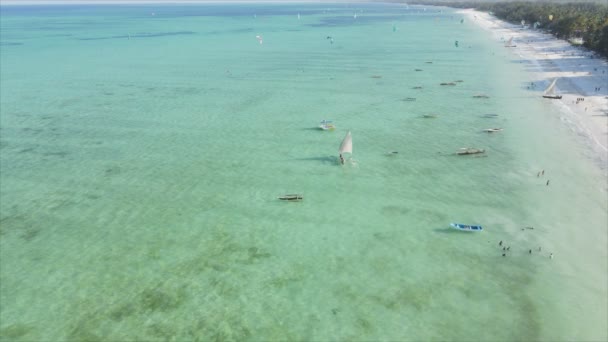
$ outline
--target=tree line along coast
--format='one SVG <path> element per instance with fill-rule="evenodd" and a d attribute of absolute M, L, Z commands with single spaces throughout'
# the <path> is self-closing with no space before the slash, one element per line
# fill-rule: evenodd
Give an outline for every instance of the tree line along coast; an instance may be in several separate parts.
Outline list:
<path fill-rule="evenodd" d="M 534 29 L 538 29 L 546 31 L 561 39 L 582 42 L 583 46 L 603 57 L 608 59 L 608 2 L 566 3 L 520 1 L 498 2 L 428 0 L 412 1 L 390 0 L 390 2 L 403 3 L 414 5 L 443 6 L 458 8 L 473 8 L 480 11 L 489 12 L 499 19 Z"/>

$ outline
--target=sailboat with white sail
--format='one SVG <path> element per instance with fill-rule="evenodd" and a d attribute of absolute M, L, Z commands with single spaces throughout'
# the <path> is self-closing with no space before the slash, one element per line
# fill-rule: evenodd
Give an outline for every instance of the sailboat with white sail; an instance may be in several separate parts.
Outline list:
<path fill-rule="evenodd" d="M 513 37 L 511 37 L 505 44 L 504 46 L 507 47 L 515 47 L 517 46 L 512 43 L 513 41 Z"/>
<path fill-rule="evenodd" d="M 556 79 L 554 79 L 547 89 L 544 91 L 543 98 L 556 99 L 561 99 L 562 97 L 561 95 L 555 94 L 555 86 L 557 81 L 557 77 Z"/>
<path fill-rule="evenodd" d="M 344 164 L 344 154 L 350 154 L 352 157 L 352 136 L 350 131 L 348 131 L 340 146 L 339 151 L 339 156 L 341 164 Z"/>

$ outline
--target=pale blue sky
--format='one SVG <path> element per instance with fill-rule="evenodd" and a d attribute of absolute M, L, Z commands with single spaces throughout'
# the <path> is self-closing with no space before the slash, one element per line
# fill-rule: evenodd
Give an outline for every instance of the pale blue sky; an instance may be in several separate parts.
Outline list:
<path fill-rule="evenodd" d="M 0 0 L 0 4 L 4 5 L 21 4 L 60 4 L 93 3 L 218 3 L 235 2 L 233 3 L 242 2 L 250 3 L 261 2 L 273 2 L 277 3 L 282 2 L 299 3 L 297 2 L 318 3 L 339 3 L 373 2 L 372 1 L 360 0 Z"/>

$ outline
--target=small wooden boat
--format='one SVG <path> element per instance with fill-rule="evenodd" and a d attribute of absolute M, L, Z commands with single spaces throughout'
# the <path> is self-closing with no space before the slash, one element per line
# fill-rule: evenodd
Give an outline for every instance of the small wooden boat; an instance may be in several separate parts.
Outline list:
<path fill-rule="evenodd" d="M 335 127 L 331 120 L 324 120 L 320 122 L 319 128 L 323 130 L 327 130 L 331 131 L 335 130 Z"/>
<path fill-rule="evenodd" d="M 483 114 L 482 117 L 487 118 L 493 118 L 498 117 L 498 114 L 490 113 L 486 113 L 488 114 Z"/>
<path fill-rule="evenodd" d="M 544 95 L 541 97 L 545 98 L 552 99 L 560 99 L 563 97 L 560 95 Z"/>
<path fill-rule="evenodd" d="M 504 129 L 500 128 L 487 128 L 489 129 L 484 129 L 484 132 L 492 133 L 501 131 Z"/>
<path fill-rule="evenodd" d="M 299 194 L 288 194 L 278 197 L 278 199 L 286 201 L 299 201 L 303 200 L 303 196 Z"/>
<path fill-rule="evenodd" d="M 415 69 L 415 71 L 419 72 L 420 71 L 424 71 L 421 69 Z"/>
<path fill-rule="evenodd" d="M 463 231 L 479 232 L 483 230 L 483 227 L 478 225 L 469 225 L 454 223 L 450 223 L 450 226 L 455 229 Z"/>
<path fill-rule="evenodd" d="M 445 86 L 454 86 L 457 84 L 453 82 L 442 82 L 444 83 L 440 83 L 440 85 Z"/>
<path fill-rule="evenodd" d="M 472 98 L 482 98 L 486 99 L 490 97 L 489 96 L 482 94 L 477 94 L 472 96 L 474 97 Z"/>
<path fill-rule="evenodd" d="M 425 114 L 421 117 L 426 118 L 436 118 L 439 116 L 435 114 Z"/>
<path fill-rule="evenodd" d="M 455 154 L 459 155 L 463 155 L 478 154 L 484 153 L 485 151 L 484 149 L 470 148 L 460 148 L 462 149 Z"/>

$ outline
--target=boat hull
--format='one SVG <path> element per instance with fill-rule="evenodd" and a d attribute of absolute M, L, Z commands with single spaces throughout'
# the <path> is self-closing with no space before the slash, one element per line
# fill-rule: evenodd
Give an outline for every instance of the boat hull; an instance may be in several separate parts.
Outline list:
<path fill-rule="evenodd" d="M 335 131 L 335 127 L 331 120 L 323 120 L 319 126 L 320 129 L 328 131 L 327 130 L 333 131 L 334 129 Z"/>
<path fill-rule="evenodd" d="M 303 200 L 303 196 L 298 194 L 290 194 L 279 197 L 277 198 L 284 201 L 299 201 Z"/>
<path fill-rule="evenodd" d="M 465 149 L 458 152 L 456 153 L 459 155 L 465 155 L 478 154 L 485 153 L 485 150 L 483 149 L 477 149 L 471 148 L 469 149 Z"/>
<path fill-rule="evenodd" d="M 450 223 L 450 227 L 451 227 L 458 230 L 464 231 L 475 232 L 479 232 L 483 230 L 483 228 L 482 226 L 474 225 L 469 225 L 454 223 Z"/>
<path fill-rule="evenodd" d="M 545 98 L 552 99 L 562 99 L 562 96 L 560 95 L 544 95 L 541 97 Z"/>

